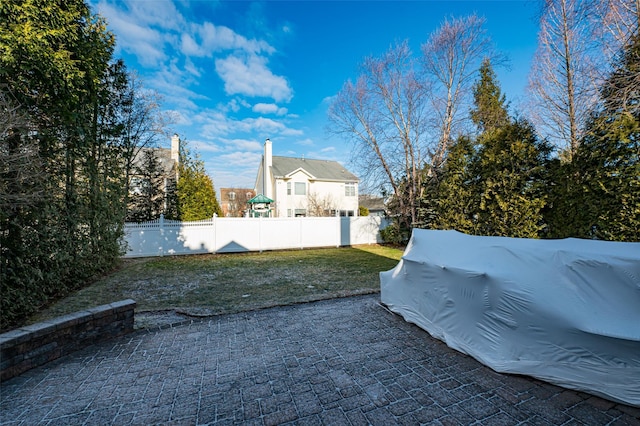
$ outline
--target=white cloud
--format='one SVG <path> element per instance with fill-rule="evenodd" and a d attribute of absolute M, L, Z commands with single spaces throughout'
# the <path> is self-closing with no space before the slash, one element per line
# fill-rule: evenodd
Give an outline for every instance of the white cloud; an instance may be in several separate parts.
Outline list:
<path fill-rule="evenodd" d="M 331 152 L 335 152 L 336 150 L 336 148 L 334 147 L 328 147 L 321 149 L 320 153 L 321 152 L 324 153 Z"/>
<path fill-rule="evenodd" d="M 183 33 L 181 36 L 181 52 L 186 55 L 191 56 L 203 56 L 203 50 L 189 34 Z"/>
<path fill-rule="evenodd" d="M 178 125 L 187 126 L 192 124 L 192 121 L 189 116 L 184 113 L 184 112 L 177 110 L 167 110 L 168 113 L 171 114 L 174 119 L 174 124 Z"/>
<path fill-rule="evenodd" d="M 211 140 L 215 139 L 219 139 L 228 135 L 242 134 L 251 135 L 257 134 L 261 137 L 274 137 L 275 135 L 290 136 L 299 136 L 305 134 L 301 130 L 290 128 L 282 122 L 273 119 L 262 117 L 252 117 L 241 119 L 237 119 L 228 115 L 226 109 L 225 108 L 217 110 L 207 110 L 195 115 L 192 119 L 197 123 L 201 124 L 201 137 Z"/>
<path fill-rule="evenodd" d="M 171 104 L 174 108 L 178 108 L 190 110 L 195 110 L 197 106 L 194 100 L 203 99 L 207 99 L 207 97 L 189 89 L 192 81 L 192 76 L 176 67 L 175 62 L 165 66 L 159 67 L 159 69 L 144 79 L 151 87 L 164 96 L 164 102 Z"/>
<path fill-rule="evenodd" d="M 221 155 L 218 158 L 221 163 L 226 164 L 233 166 L 251 167 L 255 167 L 255 171 L 257 172 L 262 155 L 261 153 L 248 152 L 244 151 L 238 151 L 227 154 Z"/>
<path fill-rule="evenodd" d="M 236 50 L 243 51 L 249 54 L 258 54 L 263 53 L 270 54 L 275 52 L 275 49 L 266 42 L 261 40 L 252 39 L 248 39 L 225 26 L 218 26 L 210 22 L 205 22 L 201 24 L 191 23 L 181 35 L 180 40 L 180 49 L 182 53 L 189 56 L 206 57 L 211 57 L 215 52 L 219 52 L 227 50 Z"/>
<path fill-rule="evenodd" d="M 242 130 L 247 132 L 256 131 L 272 135 L 277 133 L 281 133 L 287 129 L 283 123 L 267 118 L 261 117 L 256 118 L 247 118 L 237 122 L 238 124 L 238 130 Z"/>
<path fill-rule="evenodd" d="M 250 108 L 251 106 L 250 104 L 243 99 L 239 98 L 235 98 L 231 100 L 230 100 L 226 106 L 227 110 L 229 110 L 233 112 L 238 112 L 242 108 Z"/>
<path fill-rule="evenodd" d="M 146 85 L 163 96 L 163 103 L 174 118 L 171 131 L 176 131 L 196 151 L 201 153 L 209 174 L 214 178 L 216 185 L 253 187 L 262 152 L 262 141 L 267 137 L 295 140 L 302 139 L 301 145 L 313 144 L 310 139 L 304 139 L 304 131 L 290 127 L 297 116 L 281 105 L 292 100 L 293 90 L 287 78 L 274 72 L 270 58 L 277 50 L 261 36 L 250 38 L 229 27 L 215 23 L 216 15 L 210 13 L 211 18 L 194 16 L 180 3 L 169 0 L 89 0 L 107 20 L 109 28 L 117 37 L 117 55 L 135 56 L 139 65 L 138 70 Z M 259 28 L 251 21 L 256 34 L 271 34 L 269 27 Z M 291 27 L 281 26 L 278 30 L 290 34 Z"/>
<path fill-rule="evenodd" d="M 247 56 L 228 56 L 227 58 L 215 60 L 215 70 L 224 82 L 225 92 L 230 95 L 237 94 L 253 97 L 271 97 L 277 102 L 283 101 L 287 102 L 290 101 L 293 95 L 292 90 L 284 77 L 274 75 L 268 68 L 266 58 L 254 55 Z"/>
<path fill-rule="evenodd" d="M 296 144 L 303 146 L 314 146 L 314 142 L 309 138 L 296 142 Z"/>
<path fill-rule="evenodd" d="M 282 135 L 287 136 L 300 136 L 304 135 L 304 132 L 302 130 L 290 128 L 285 128 L 281 133 Z"/>
<path fill-rule="evenodd" d="M 333 102 L 337 95 L 331 95 L 333 96 L 328 96 L 322 99 L 321 104 L 325 105 L 329 105 Z"/>
<path fill-rule="evenodd" d="M 166 60 L 167 56 L 164 50 L 165 41 L 161 32 L 141 23 L 133 18 L 130 12 L 125 11 L 105 2 L 102 2 L 97 5 L 98 12 L 107 19 L 110 30 L 117 34 L 117 41 L 118 47 L 137 56 L 139 62 L 145 66 L 154 66 Z"/>
<path fill-rule="evenodd" d="M 261 152 L 262 148 L 261 144 L 256 141 L 251 139 L 247 139 L 237 138 L 230 139 L 218 138 L 219 142 L 224 145 L 224 148 L 226 152 L 242 150 L 243 151 L 257 151 Z"/>
<path fill-rule="evenodd" d="M 130 0 L 126 2 L 129 11 L 130 10 L 135 22 L 148 26 L 154 25 L 166 29 L 170 29 L 178 31 L 183 27 L 185 21 L 183 17 L 178 11 L 172 1 L 162 1 L 158 0 L 150 1 L 142 1 Z"/>
<path fill-rule="evenodd" d="M 255 184 L 257 172 L 257 162 L 255 169 L 237 169 L 221 168 L 216 165 L 206 165 L 206 168 L 209 174 L 213 178 L 216 191 L 219 191 L 219 188 L 246 188 L 253 189 Z"/>
<path fill-rule="evenodd" d="M 274 114 L 278 111 L 278 107 L 276 104 L 258 103 L 253 106 L 252 110 L 255 112 L 263 114 Z"/>
<path fill-rule="evenodd" d="M 198 122 L 203 124 L 200 127 L 200 135 L 206 139 L 214 139 L 221 136 L 227 135 L 235 130 L 235 125 L 234 120 L 230 118 L 224 113 L 217 111 L 208 111 L 203 113 L 198 114 L 194 119 Z"/>
<path fill-rule="evenodd" d="M 224 154 L 214 156 L 205 162 L 205 168 L 214 181 L 215 188 L 230 187 L 238 187 L 253 188 L 262 154 L 261 152 L 251 152 L 242 150 L 238 150 Z"/>
<path fill-rule="evenodd" d="M 262 114 L 275 114 L 279 116 L 284 116 L 288 112 L 287 108 L 280 107 L 276 104 L 258 103 L 253 106 L 252 111 Z"/>
<path fill-rule="evenodd" d="M 250 39 L 238 34 L 229 28 L 224 26 L 216 26 L 212 23 L 206 22 L 199 29 L 199 34 L 202 39 L 204 48 L 208 50 L 216 50 L 239 49 L 251 53 L 257 54 L 263 52 L 269 54 L 274 53 L 275 49 L 266 42 L 261 40 Z"/>

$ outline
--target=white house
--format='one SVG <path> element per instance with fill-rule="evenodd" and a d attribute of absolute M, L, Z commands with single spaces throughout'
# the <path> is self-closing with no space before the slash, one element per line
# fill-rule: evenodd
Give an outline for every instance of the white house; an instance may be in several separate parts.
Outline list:
<path fill-rule="evenodd" d="M 358 185 L 359 179 L 336 161 L 286 157 L 272 155 L 272 143 L 268 138 L 264 145 L 263 157 L 259 167 L 255 188 L 257 194 L 261 194 L 273 200 L 273 217 L 312 216 L 358 216 Z"/>

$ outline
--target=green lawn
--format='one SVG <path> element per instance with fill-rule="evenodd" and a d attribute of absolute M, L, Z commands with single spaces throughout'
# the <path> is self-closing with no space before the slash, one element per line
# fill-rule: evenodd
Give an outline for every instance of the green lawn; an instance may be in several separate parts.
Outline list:
<path fill-rule="evenodd" d="M 137 312 L 177 309 L 195 315 L 210 315 L 243 311 L 267 307 L 353 295 L 379 292 L 379 272 L 391 269 L 397 264 L 402 254 L 402 249 L 374 245 L 348 248 L 312 249 L 255 253 L 198 255 L 123 260 L 122 268 L 64 299 L 31 318 L 29 322 L 35 322 L 119 300 L 130 298 L 137 302 Z"/>

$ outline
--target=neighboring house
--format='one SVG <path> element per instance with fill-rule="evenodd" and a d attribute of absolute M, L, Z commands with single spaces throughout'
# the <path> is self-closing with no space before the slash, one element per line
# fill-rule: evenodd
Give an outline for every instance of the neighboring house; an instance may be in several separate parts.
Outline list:
<path fill-rule="evenodd" d="M 359 195 L 359 205 L 368 209 L 370 216 L 377 216 L 382 217 L 386 216 L 386 206 L 384 202 L 384 198 L 380 197 L 376 197 L 371 195 L 365 194 Z"/>
<path fill-rule="evenodd" d="M 139 149 L 133 161 L 132 176 L 130 186 L 131 192 L 135 192 L 138 183 L 143 180 L 141 171 L 148 169 L 148 159 L 151 155 L 158 163 L 160 173 L 169 179 L 177 180 L 179 157 L 180 139 L 178 135 L 174 134 L 171 139 L 171 148 L 145 147 Z"/>
<path fill-rule="evenodd" d="M 272 143 L 268 138 L 264 145 L 264 153 L 258 172 L 255 189 L 257 194 L 261 194 L 273 200 L 273 217 L 320 216 L 358 216 L 358 187 L 359 179 L 336 161 L 286 157 L 272 155 Z"/>
<path fill-rule="evenodd" d="M 243 188 L 220 188 L 219 192 L 220 200 L 220 205 L 223 212 L 223 216 L 228 217 L 245 217 L 249 208 L 247 202 L 255 196 L 256 194 L 253 189 Z"/>
<path fill-rule="evenodd" d="M 174 135 L 171 139 L 171 148 L 144 147 L 139 150 L 133 160 L 129 184 L 129 204 L 127 208 L 127 221 L 153 220 L 163 213 L 167 215 L 168 203 L 171 192 L 175 192 L 178 176 L 178 169 L 180 140 L 178 135 Z"/>

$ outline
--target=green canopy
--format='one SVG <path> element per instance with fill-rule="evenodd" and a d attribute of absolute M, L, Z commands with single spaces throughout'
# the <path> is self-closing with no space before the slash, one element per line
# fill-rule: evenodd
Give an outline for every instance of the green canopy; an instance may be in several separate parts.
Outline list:
<path fill-rule="evenodd" d="M 273 203 L 273 200 L 267 197 L 262 194 L 258 194 L 247 202 L 249 204 L 266 204 Z"/>

